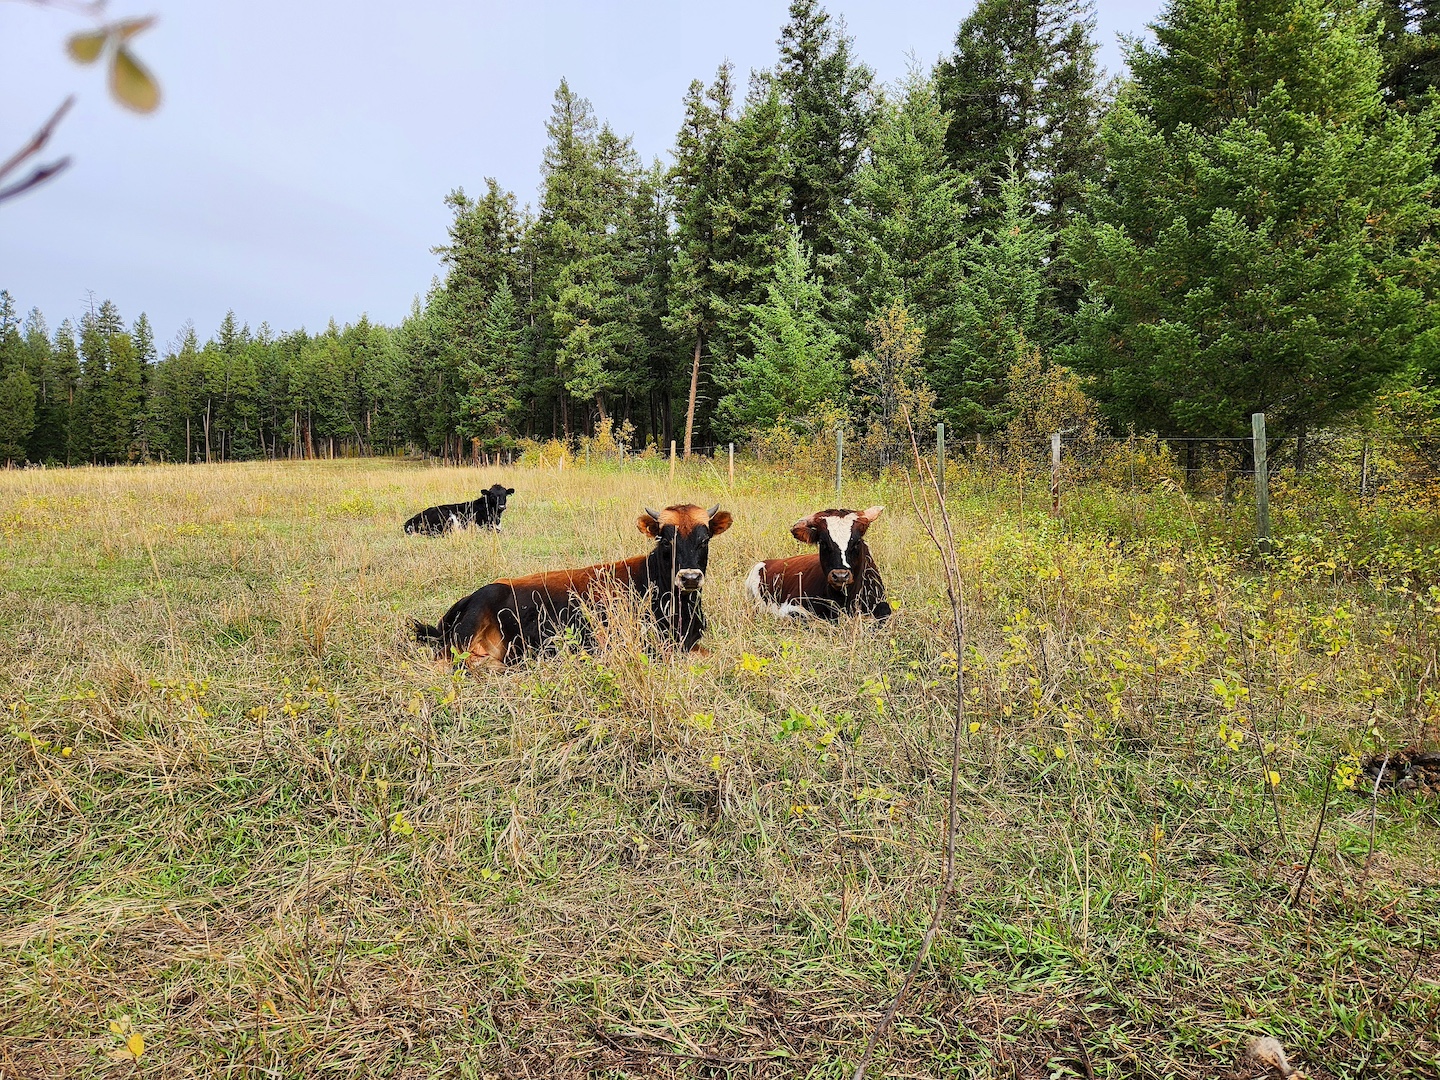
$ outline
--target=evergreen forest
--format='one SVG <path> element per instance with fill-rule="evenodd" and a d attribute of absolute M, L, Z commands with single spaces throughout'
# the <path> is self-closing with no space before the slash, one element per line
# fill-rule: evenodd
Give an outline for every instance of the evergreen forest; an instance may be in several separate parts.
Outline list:
<path fill-rule="evenodd" d="M 68 464 L 222 460 L 407 452 L 458 457 L 509 450 L 522 441 L 614 434 L 633 448 L 676 440 L 687 453 L 783 426 L 808 435 L 841 425 L 856 442 L 890 438 L 908 422 L 942 420 L 956 434 L 1003 430 L 1017 407 L 1013 382 L 1037 364 L 1072 374 L 1111 426 L 1173 437 L 1242 435 L 1258 410 L 1281 437 L 1349 420 L 1396 387 L 1440 395 L 1440 325 L 1436 305 L 1436 200 L 1440 6 L 1433 0 L 1169 0 L 1147 39 L 1126 42 L 1126 75 L 1112 80 L 1097 65 L 1093 0 L 979 0 L 933 67 L 884 86 L 856 53 L 842 20 L 815 0 L 792 0 L 773 66 L 743 75 L 727 63 L 690 85 L 668 158 L 649 162 L 565 80 L 556 88 L 533 205 L 491 179 L 450 192 L 440 274 L 398 327 L 358 321 L 284 332 L 227 317 L 204 342 L 193 328 L 157 344 L 148 319 L 101 300 L 55 326 L 0 292 L 0 461 Z"/>

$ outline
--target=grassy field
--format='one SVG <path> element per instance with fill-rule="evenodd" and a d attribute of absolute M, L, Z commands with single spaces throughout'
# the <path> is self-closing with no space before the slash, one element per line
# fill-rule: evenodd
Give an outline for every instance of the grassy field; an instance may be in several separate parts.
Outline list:
<path fill-rule="evenodd" d="M 708 465 L 670 484 L 664 471 L 449 470 L 381 461 L 0 473 L 0 1077 L 847 1076 L 914 952 L 937 891 L 956 660 L 937 565 L 900 484 L 857 484 L 843 502 L 889 506 L 869 536 L 899 611 L 888 625 L 781 626 L 751 613 L 740 584 L 753 559 L 797 551 L 788 524 L 834 500 L 825 486 L 744 470 L 733 493 Z M 892 1077 L 1235 1076 L 1247 1036 L 1275 1035 L 1309 1076 L 1440 1076 L 1440 812 L 1433 797 L 1372 793 L 1355 771 L 1363 757 L 1437 739 L 1439 596 L 1422 574 L 1352 566 L 1321 542 L 1262 565 L 1241 550 L 1243 512 L 1195 506 L 1178 493 L 1139 499 L 1090 492 L 1055 523 L 1000 481 L 954 485 L 969 632 L 957 888 L 930 958 L 871 1072 Z M 573 648 L 502 674 L 450 674 L 404 638 L 407 615 L 434 616 L 493 577 L 638 553 L 642 505 L 723 501 L 737 525 L 715 541 L 705 597 L 711 655 L 670 661 L 646 650 L 641 625 L 620 618 L 590 655 Z M 503 532 L 412 539 L 399 524 L 419 507 L 467 496 L 499 478 L 515 487 Z M 1303 896 L 1293 903 L 1333 766 L 1337 777 Z"/>

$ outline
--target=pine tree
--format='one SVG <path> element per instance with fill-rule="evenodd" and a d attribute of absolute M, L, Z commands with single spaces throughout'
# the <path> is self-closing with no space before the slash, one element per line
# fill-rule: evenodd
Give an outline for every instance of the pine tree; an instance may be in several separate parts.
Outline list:
<path fill-rule="evenodd" d="M 639 166 L 629 140 L 598 124 L 589 101 L 575 94 L 562 79 L 547 127 L 549 139 L 542 164 L 543 183 L 540 212 L 535 227 L 537 235 L 536 296 L 538 349 L 555 382 L 560 430 L 567 438 L 572 430 L 571 398 L 580 398 L 605 416 L 607 394 L 612 391 L 631 344 L 624 295 L 619 242 Z"/>
<path fill-rule="evenodd" d="M 35 422 L 35 399 L 34 388 L 26 368 L 26 344 L 20 333 L 20 323 L 9 291 L 0 291 L 0 463 L 25 462 L 27 455 L 27 443 Z"/>
<path fill-rule="evenodd" d="M 1051 228 L 1060 230 L 1080 207 L 1086 184 L 1099 173 L 1098 125 L 1102 106 L 1095 57 L 1093 0 L 981 0 L 957 30 L 953 54 L 938 65 L 935 74 L 941 106 L 952 115 L 946 142 L 953 168 L 975 180 L 982 209 L 975 222 L 978 231 L 998 216 L 1001 185 L 1013 167 L 1035 182 L 1035 204 Z"/>
<path fill-rule="evenodd" d="M 1419 231 L 1434 220 L 1429 130 L 1384 108 L 1379 89 L 1380 58 L 1362 8 L 1336 8 L 1325 0 L 1291 0 L 1267 6 L 1218 7 L 1202 0 L 1173 0 L 1156 26 L 1156 45 L 1133 45 L 1129 58 L 1137 81 L 1105 122 L 1108 180 L 1093 204 L 1094 224 L 1075 231 L 1070 249 L 1093 294 L 1081 313 L 1075 365 L 1095 377 L 1097 390 L 1116 418 L 1167 434 L 1242 434 L 1253 411 L 1267 412 L 1274 433 L 1301 432 L 1360 404 L 1415 358 L 1417 334 L 1426 327 L 1422 293 L 1433 264 L 1410 250 Z"/>
<path fill-rule="evenodd" d="M 641 423 L 634 425 L 644 443 L 651 434 L 658 439 L 662 434 L 662 424 L 656 410 L 669 385 L 676 369 L 672 335 L 666 330 L 675 251 L 670 229 L 670 201 L 666 171 L 657 159 L 639 181 L 634 196 L 631 218 L 634 232 L 631 301 L 639 337 L 639 353 L 626 389 L 625 422 L 637 416 Z"/>
<path fill-rule="evenodd" d="M 573 239 L 568 259 L 557 266 L 551 311 L 557 369 L 569 397 L 592 403 L 601 421 L 608 417 L 607 398 L 620 389 L 641 348 L 629 290 L 638 268 L 634 263 L 636 234 L 631 215 L 640 166 L 629 139 L 616 136 L 606 124 L 592 143 L 588 185 L 576 189 L 577 200 L 572 206 Z"/>
<path fill-rule="evenodd" d="M 1401 111 L 1418 112 L 1433 98 L 1436 85 L 1440 82 L 1440 4 L 1435 0 L 1378 0 L 1377 7 L 1381 21 L 1379 44 L 1383 61 L 1381 88 L 1387 102 Z"/>
<path fill-rule="evenodd" d="M 117 422 L 111 373 L 113 345 L 118 337 L 125 333 L 124 324 L 114 304 L 108 299 L 82 316 L 80 327 L 81 370 L 72 426 L 77 459 L 101 463 L 115 463 L 119 449 L 115 444 Z"/>
<path fill-rule="evenodd" d="M 157 358 L 153 332 L 146 313 L 142 312 L 132 326 L 131 335 L 135 358 L 139 373 L 139 384 L 128 414 L 130 450 L 131 459 L 146 461 L 151 457 L 151 428 L 148 403 Z"/>
<path fill-rule="evenodd" d="M 855 356 L 869 348 L 870 336 L 865 326 L 899 297 L 922 330 L 922 362 L 938 379 L 938 369 L 956 333 L 955 298 L 961 275 L 960 252 L 968 228 L 961 193 L 967 181 L 949 165 L 944 144 L 948 118 L 940 110 L 933 82 L 915 73 L 881 109 L 866 162 L 857 176 L 854 199 L 841 221 L 846 289 L 840 308 L 849 355 Z"/>
<path fill-rule="evenodd" d="M 74 325 L 66 318 L 57 329 L 51 351 L 56 395 L 64 394 L 64 409 L 59 414 L 64 420 L 64 431 L 57 434 L 57 439 L 64 439 L 58 448 L 55 459 L 67 465 L 75 464 L 84 459 L 79 452 L 76 437 L 77 400 L 81 384 L 81 363 Z"/>
<path fill-rule="evenodd" d="M 733 69 L 728 63 L 721 66 L 708 90 L 699 80 L 692 81 L 685 99 L 685 119 L 676 140 L 675 161 L 670 178 L 676 221 L 676 247 L 665 328 L 685 342 L 691 354 L 684 445 L 686 457 L 691 450 L 705 342 L 715 333 L 726 309 L 725 283 L 720 267 L 724 257 L 720 247 L 722 231 L 729 228 L 722 215 L 722 170 L 734 102 Z M 665 432 L 672 435 L 667 393 Z"/>
<path fill-rule="evenodd" d="M 768 287 L 765 303 L 747 306 L 749 349 L 735 358 L 735 372 L 716 410 L 723 434 L 739 437 L 783 419 L 797 419 L 838 398 L 844 385 L 839 337 L 824 320 L 821 286 L 809 271 L 810 261 L 796 230 L 792 230 Z"/>
<path fill-rule="evenodd" d="M 106 428 L 97 432 L 103 440 L 105 458 L 114 463 L 130 463 L 139 456 L 139 438 L 144 406 L 144 372 L 132 335 L 123 331 L 112 336 L 110 343 L 110 363 L 107 399 L 109 410 Z"/>
<path fill-rule="evenodd" d="M 479 347 L 473 356 L 461 364 L 460 375 L 465 388 L 460 401 L 460 433 L 469 438 L 479 439 L 487 449 L 498 449 L 510 443 L 511 421 L 518 403 L 516 389 L 521 369 L 523 340 L 516 301 L 508 281 L 503 278 L 488 304 L 478 332 Z"/>
<path fill-rule="evenodd" d="M 965 273 L 960 281 L 955 309 L 957 331 L 934 381 L 945 417 L 957 430 L 992 431 L 1005 423 L 1006 376 L 1022 339 L 1049 348 L 1057 338 L 1057 320 L 1045 266 L 1054 236 L 1037 217 L 1024 179 L 1016 171 L 1002 182 L 999 199 L 1001 209 L 993 224 L 967 242 L 963 256 Z"/>
<path fill-rule="evenodd" d="M 769 286 L 786 257 L 788 240 L 794 228 L 786 224 L 788 151 L 784 138 L 784 110 L 776 89 L 758 81 L 737 118 L 724 132 L 715 207 L 714 269 L 717 317 L 711 343 L 714 381 L 723 384 L 733 379 L 736 357 L 751 350 L 750 326 L 753 309 L 767 299 Z M 804 249 L 814 266 L 813 252 Z"/>
<path fill-rule="evenodd" d="M 785 138 L 789 170 L 789 219 L 823 268 L 837 249 L 836 229 L 838 218 L 850 201 L 857 172 L 875 112 L 874 72 L 852 58 L 853 40 L 846 34 L 843 21 L 835 22 L 818 0 L 791 0 L 788 19 L 778 41 L 780 56 L 773 77 L 785 110 Z"/>
<path fill-rule="evenodd" d="M 25 322 L 24 333 L 26 354 L 25 367 L 35 393 L 35 417 L 28 445 L 27 459 L 34 462 L 63 462 L 68 421 L 69 394 L 73 391 L 73 383 L 66 383 L 61 379 L 56 351 L 52 346 L 44 317 L 38 309 L 32 309 Z"/>

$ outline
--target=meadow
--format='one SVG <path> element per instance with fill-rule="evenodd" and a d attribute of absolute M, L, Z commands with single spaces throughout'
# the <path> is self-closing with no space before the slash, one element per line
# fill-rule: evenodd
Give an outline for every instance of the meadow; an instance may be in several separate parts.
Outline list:
<path fill-rule="evenodd" d="M 1401 535 L 1396 515 L 1347 517 L 1277 482 L 1278 554 L 1254 554 L 1245 504 L 1199 500 L 1170 485 L 1142 495 L 1094 485 L 1049 518 L 1047 493 L 1000 475 L 954 475 L 949 502 L 964 585 L 966 648 L 957 656 L 938 560 L 901 479 L 847 481 L 843 505 L 888 507 L 868 536 L 898 611 L 889 623 L 780 624 L 752 612 L 740 584 L 754 559 L 797 551 L 789 523 L 835 501 L 830 484 L 742 464 L 732 491 L 721 468 L 637 462 L 623 468 L 438 468 L 390 460 L 0 472 L 0 1077 L 847 1077 L 914 955 L 939 887 L 957 667 L 965 668 L 956 883 L 933 948 L 870 1073 L 889 1077 L 1259 1076 L 1239 1059 L 1248 1036 L 1274 1035 L 1308 1076 L 1440 1076 L 1440 810 L 1433 795 L 1371 790 L 1362 762 L 1440 737 L 1440 597 L 1429 540 Z M 405 639 L 408 616 L 437 617 L 455 599 L 497 576 L 638 554 L 641 506 L 722 502 L 737 524 L 714 542 L 705 595 L 708 656 L 665 657 L 623 611 L 596 638 L 501 674 L 454 672 Z M 502 531 L 408 538 L 399 525 L 414 510 L 476 492 L 498 479 L 516 488 Z"/>

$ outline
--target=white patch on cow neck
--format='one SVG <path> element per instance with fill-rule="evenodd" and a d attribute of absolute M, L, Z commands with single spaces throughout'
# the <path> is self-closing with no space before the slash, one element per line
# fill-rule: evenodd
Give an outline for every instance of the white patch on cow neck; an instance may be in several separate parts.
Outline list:
<path fill-rule="evenodd" d="M 839 549 L 840 566 L 847 569 L 851 569 L 847 559 L 847 552 L 857 515 L 852 513 L 843 517 L 826 517 L 824 521 L 830 536 Z"/>
<path fill-rule="evenodd" d="M 746 592 L 757 605 L 761 607 L 768 606 L 762 593 L 761 582 L 764 562 L 757 562 L 752 568 L 746 578 L 744 585 Z"/>

